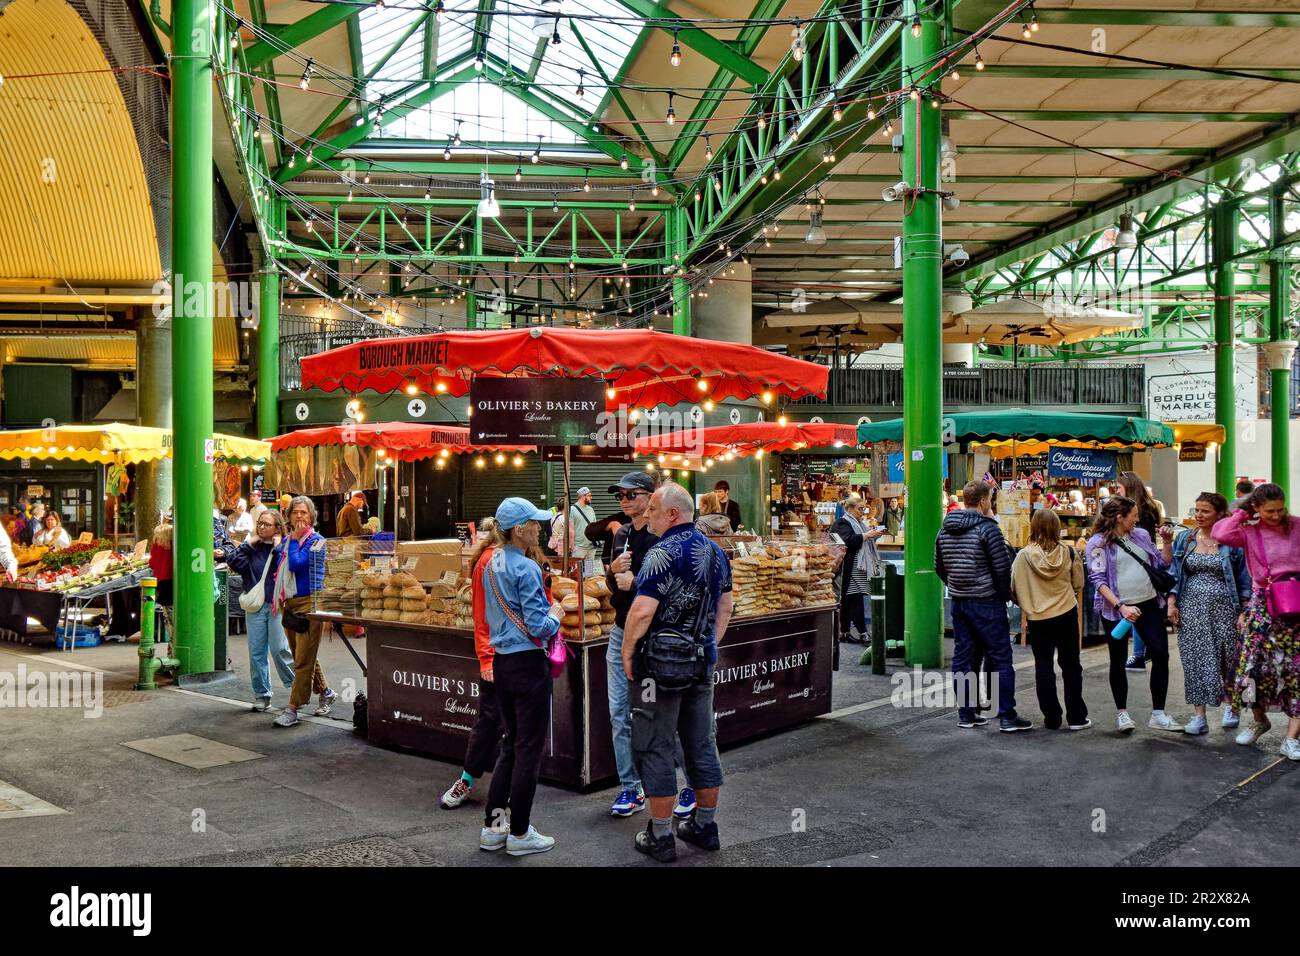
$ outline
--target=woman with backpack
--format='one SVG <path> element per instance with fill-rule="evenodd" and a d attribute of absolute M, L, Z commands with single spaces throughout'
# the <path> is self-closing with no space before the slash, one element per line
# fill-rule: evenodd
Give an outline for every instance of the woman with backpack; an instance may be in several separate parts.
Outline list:
<path fill-rule="evenodd" d="M 1197 497 L 1194 512 L 1197 527 L 1180 530 L 1174 541 L 1172 568 L 1176 584 L 1168 597 L 1167 617 L 1179 632 L 1179 651 L 1184 673 L 1186 701 L 1195 708 L 1195 716 L 1186 724 L 1186 733 L 1194 735 L 1208 733 L 1207 707 L 1217 706 L 1231 696 L 1240 651 L 1239 620 L 1252 595 L 1252 584 L 1242 549 L 1222 544 L 1213 537 L 1213 526 L 1228 515 L 1228 500 L 1218 493 L 1205 492 Z M 1230 703 L 1223 706 L 1222 727 L 1226 729 L 1238 727 L 1238 713 Z"/>
<path fill-rule="evenodd" d="M 244 582 L 239 602 L 244 611 L 247 628 L 250 677 L 255 700 L 251 708 L 252 712 L 264 712 L 269 708 L 272 696 L 267 659 L 268 651 L 284 687 L 290 689 L 294 679 L 293 656 L 279 615 L 272 611 L 279 549 L 286 534 L 282 515 L 274 509 L 264 509 L 258 517 L 251 536 L 227 556 L 227 564 Z"/>
<path fill-rule="evenodd" d="M 1054 659 L 1059 663 L 1064 687 L 1066 725 L 1073 732 L 1091 727 L 1082 693 L 1083 678 L 1080 658 L 1077 593 L 1084 586 L 1084 573 L 1081 557 L 1072 547 L 1060 541 L 1061 526 L 1057 514 L 1048 507 L 1034 512 L 1030 525 L 1030 543 L 1017 554 L 1011 570 L 1013 596 L 1027 618 L 1027 640 L 1034 654 L 1037 698 L 1044 717 L 1044 727 L 1058 730 L 1062 724 L 1062 711 L 1056 690 Z"/>
<path fill-rule="evenodd" d="M 1268 483 L 1258 486 L 1240 507 L 1214 525 L 1213 536 L 1222 544 L 1244 548 L 1255 591 L 1245 612 L 1243 641 L 1232 698 L 1234 708 L 1251 705 L 1255 724 L 1238 732 L 1236 743 L 1250 746 L 1271 728 L 1266 711 L 1279 708 L 1290 719 L 1280 753 L 1291 760 L 1300 760 L 1300 593 L 1300 583 L 1293 580 L 1300 575 L 1300 519 L 1288 514 L 1284 491 L 1276 484 Z"/>
<path fill-rule="evenodd" d="M 1171 527 L 1160 535 L 1162 554 L 1147 533 L 1138 526 L 1139 510 L 1135 501 L 1121 495 L 1111 495 L 1102 503 L 1092 537 L 1088 541 L 1086 559 L 1087 574 L 1094 588 L 1094 606 L 1109 634 L 1123 621 L 1129 622 L 1132 633 L 1140 633 L 1146 644 L 1146 653 L 1152 665 L 1150 680 L 1152 711 L 1148 726 L 1154 729 L 1182 732 L 1184 727 L 1164 711 L 1168 688 L 1169 672 L 1165 607 L 1167 590 L 1173 585 L 1166 569 L 1173 558 L 1170 548 Z M 1129 635 L 1107 639 L 1109 651 L 1109 681 L 1117 710 L 1116 727 L 1120 734 L 1129 734 L 1137 727 L 1127 710 L 1128 681 L 1125 666 Z"/>

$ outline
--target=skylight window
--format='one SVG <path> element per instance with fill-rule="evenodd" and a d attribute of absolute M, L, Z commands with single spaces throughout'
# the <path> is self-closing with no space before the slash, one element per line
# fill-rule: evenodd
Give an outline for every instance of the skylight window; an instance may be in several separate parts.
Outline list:
<path fill-rule="evenodd" d="M 543 149 L 556 145 L 573 145 L 582 142 L 581 137 L 569 128 L 552 120 L 508 91 L 485 80 L 462 85 L 434 100 L 427 106 L 412 111 L 374 133 L 378 136 L 429 141 L 437 145 L 452 139 L 458 130 L 466 146 L 488 143 L 509 143 L 533 147 L 541 136 Z"/>
<path fill-rule="evenodd" d="M 368 97 L 372 100 L 389 96 L 421 79 L 424 53 L 424 29 L 418 25 L 426 14 L 423 10 L 398 7 L 372 7 L 361 10 L 358 18 L 362 55 L 362 71 L 368 75 L 383 61 L 395 44 L 401 41 L 401 46 L 384 62 L 367 88 Z"/>

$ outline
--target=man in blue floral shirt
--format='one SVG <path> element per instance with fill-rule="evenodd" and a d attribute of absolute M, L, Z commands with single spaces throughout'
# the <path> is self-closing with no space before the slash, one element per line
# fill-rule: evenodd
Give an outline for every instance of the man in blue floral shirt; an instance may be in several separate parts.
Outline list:
<path fill-rule="evenodd" d="M 636 584 L 637 595 L 627 615 L 623 647 L 624 671 L 631 682 L 633 755 L 652 809 L 649 827 L 636 835 L 635 848 L 664 863 L 676 860 L 676 845 L 672 829 L 673 807 L 677 795 L 674 757 L 679 736 L 687 777 L 696 790 L 697 806 L 691 818 L 680 824 L 676 836 L 706 850 L 720 848 L 719 830 L 714 819 L 723 777 L 717 746 L 713 707 L 713 673 L 717 657 L 716 645 L 724 634 L 732 613 L 731 572 L 724 552 L 694 527 L 694 501 L 685 489 L 669 481 L 653 493 L 646 511 L 648 525 L 661 538 L 645 555 Z M 694 636 L 703 647 L 707 666 L 698 679 L 679 691 L 660 688 L 644 672 L 643 656 L 636 653 L 642 639 L 663 629 Z"/>

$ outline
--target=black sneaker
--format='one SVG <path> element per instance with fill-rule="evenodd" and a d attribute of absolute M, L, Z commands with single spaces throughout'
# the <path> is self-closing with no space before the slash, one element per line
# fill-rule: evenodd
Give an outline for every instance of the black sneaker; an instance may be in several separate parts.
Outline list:
<path fill-rule="evenodd" d="M 1147 659 L 1144 655 L 1132 655 L 1126 661 L 1125 666 L 1125 670 L 1130 671 L 1145 671 Z"/>
<path fill-rule="evenodd" d="M 720 847 L 720 839 L 719 830 L 716 822 L 711 822 L 706 827 L 699 824 L 694 815 L 689 819 L 678 824 L 676 835 L 681 839 L 701 849 L 709 851 L 718 851 Z"/>
<path fill-rule="evenodd" d="M 653 822 L 646 829 L 637 833 L 634 839 L 634 846 L 640 852 L 650 856 L 656 860 L 664 863 L 676 861 L 676 840 L 671 833 L 665 838 L 656 838 L 653 832 Z"/>
<path fill-rule="evenodd" d="M 1009 733 L 1034 729 L 1032 722 L 1025 718 L 1014 715 L 1006 716 L 1000 718 L 999 731 Z"/>
<path fill-rule="evenodd" d="M 959 712 L 958 728 L 968 729 L 985 726 L 989 722 L 987 718 L 974 711 L 969 711 L 964 713 Z"/>

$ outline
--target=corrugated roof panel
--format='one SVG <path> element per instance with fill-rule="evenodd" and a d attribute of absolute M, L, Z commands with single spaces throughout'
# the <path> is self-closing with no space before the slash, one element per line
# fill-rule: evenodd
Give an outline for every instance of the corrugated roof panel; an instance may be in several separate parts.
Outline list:
<path fill-rule="evenodd" d="M 0 23 L 0 73 L 7 79 L 0 91 L 0 127 L 5 130 L 5 158 L 0 168 L 0 277 L 59 276 L 70 280 L 155 281 L 161 272 L 147 184 L 126 106 L 97 41 L 73 9 L 60 0 L 16 0 L 7 7 Z"/>

